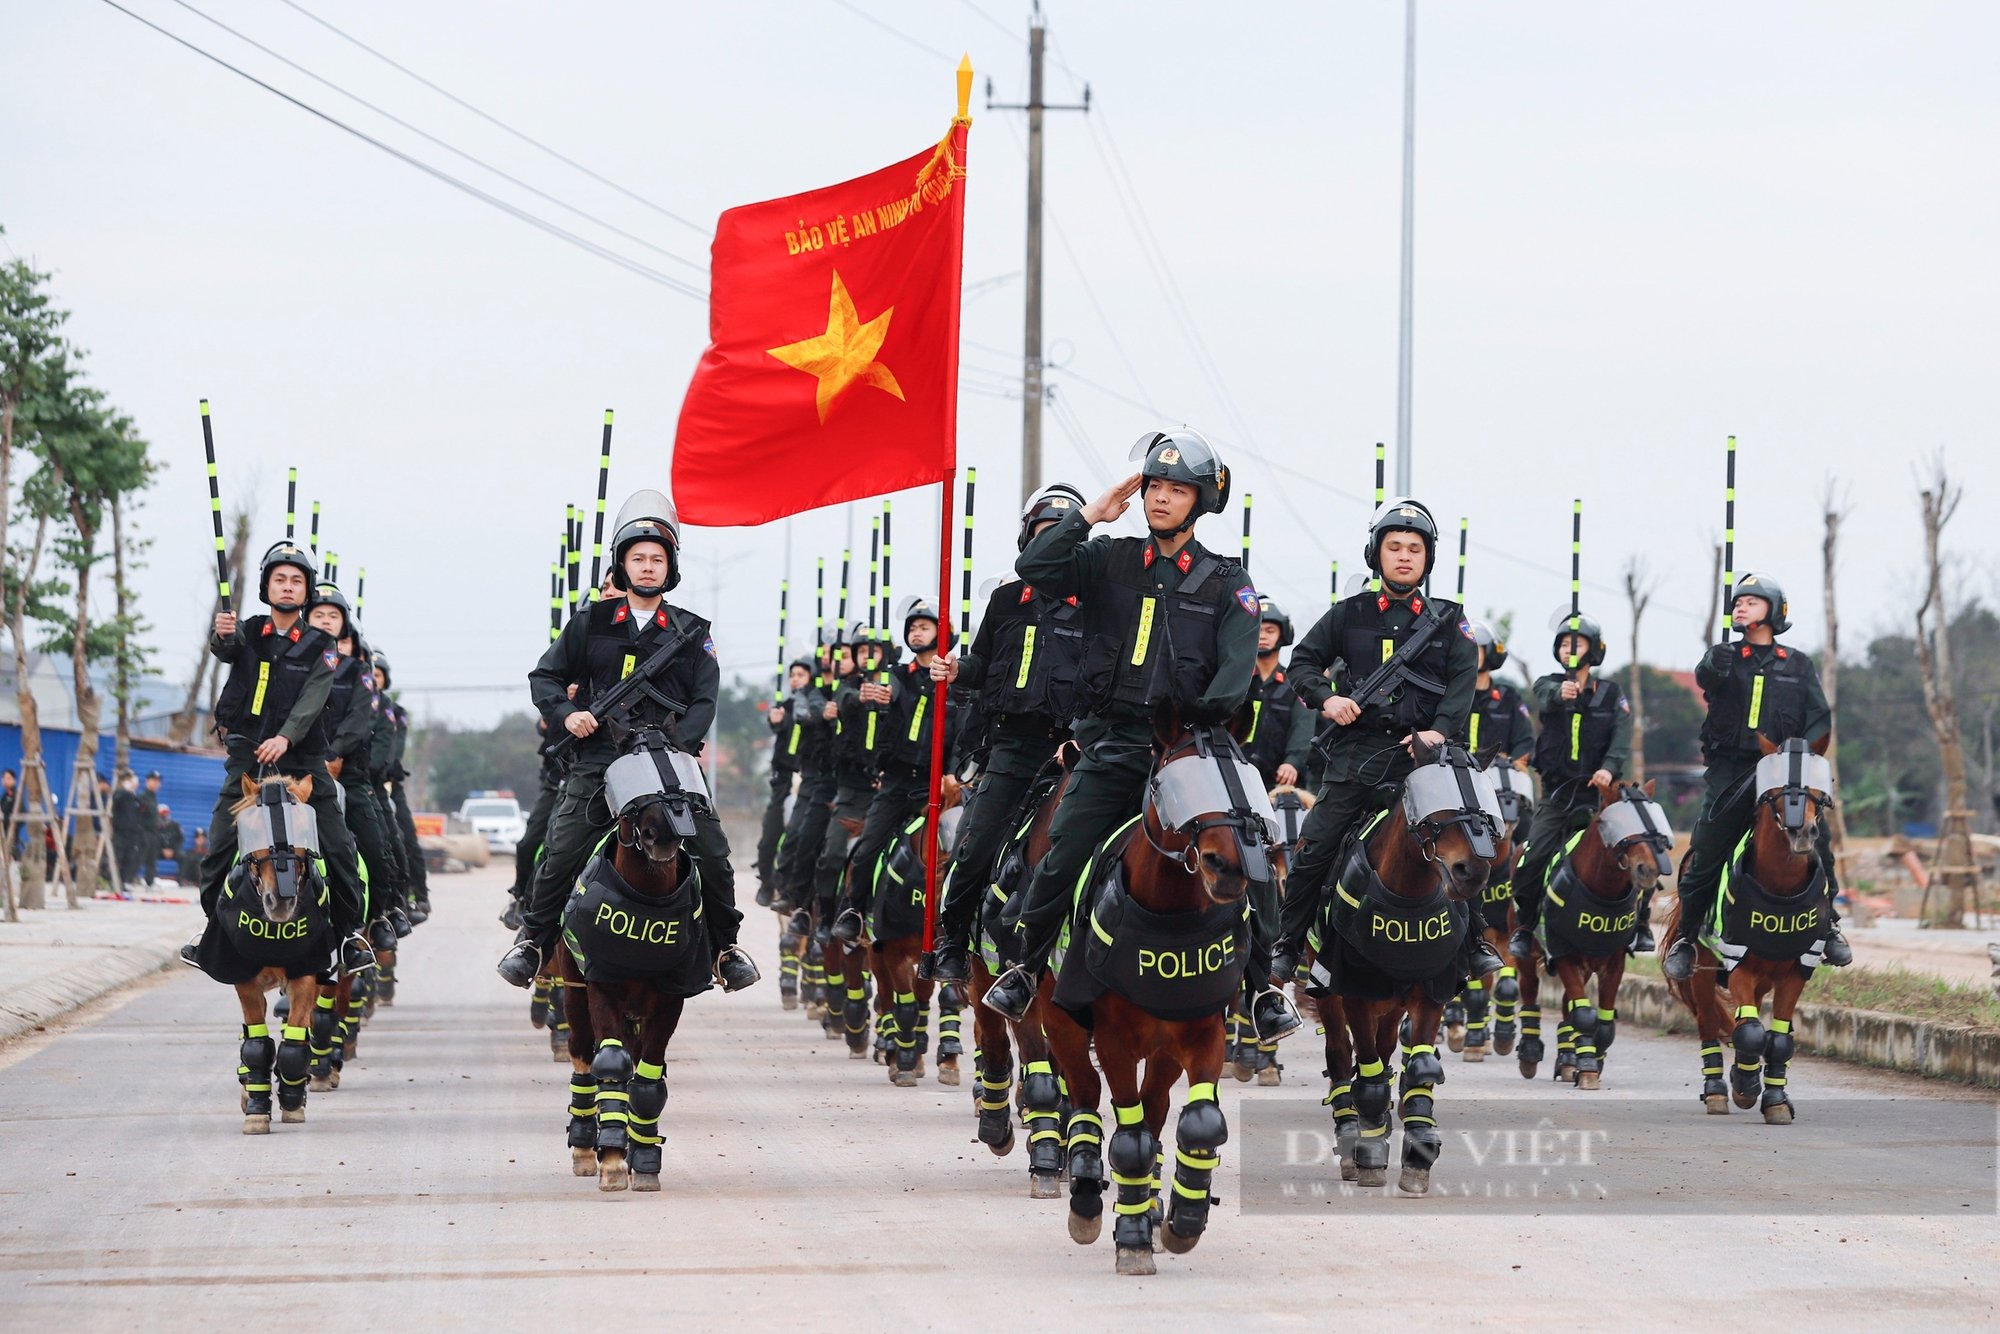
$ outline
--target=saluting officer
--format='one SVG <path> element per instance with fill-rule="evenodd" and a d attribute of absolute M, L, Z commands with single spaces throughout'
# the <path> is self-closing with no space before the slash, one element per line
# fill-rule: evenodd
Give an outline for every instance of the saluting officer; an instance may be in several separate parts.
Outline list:
<path fill-rule="evenodd" d="M 1293 625 L 1289 617 L 1274 600 L 1261 596 L 1256 671 L 1250 694 L 1253 713 L 1249 731 L 1242 744 L 1247 760 L 1258 769 L 1266 787 L 1297 786 L 1308 765 L 1316 722 L 1289 682 L 1287 669 L 1279 662 L 1279 650 L 1294 641 Z"/>
<path fill-rule="evenodd" d="M 982 775 L 968 799 L 939 910 L 935 954 L 924 962 L 926 976 L 949 981 L 969 980 L 968 950 L 973 921 L 992 878 L 994 860 L 1019 817 L 1021 804 L 1039 772 L 1069 732 L 1084 641 L 1082 613 L 1076 597 L 1056 597 L 1018 578 L 994 589 L 971 646 L 959 655 L 932 663 L 932 677 L 977 693 L 990 743 Z M 1057 482 L 1035 492 L 1022 511 L 1017 552 L 1068 514 L 1083 511 L 1087 502 L 1076 488 Z"/>
<path fill-rule="evenodd" d="M 1146 433 L 1131 452 L 1142 468 L 1032 540 L 1015 564 L 1020 579 L 1050 595 L 1080 599 L 1085 635 L 1075 739 L 1080 751 L 1050 829 L 1050 847 L 1023 891 L 1016 936 L 1001 945 L 1017 962 L 985 993 L 984 1003 L 1017 1023 L 1024 1017 L 1071 905 L 1075 882 L 1101 841 L 1141 808 L 1154 756 L 1156 713 L 1172 707 L 1186 724 L 1224 723 L 1244 704 L 1255 672 L 1258 606 L 1238 561 L 1207 551 L 1192 535 L 1198 517 L 1223 510 L 1229 491 L 1228 471 L 1205 436 L 1184 430 Z M 1247 987 L 1257 992 L 1251 1008 L 1260 1038 L 1277 1038 L 1299 1026 L 1298 1016 L 1281 992 L 1266 986 L 1277 894 L 1274 880 L 1252 882 Z M 1143 505 L 1148 537 L 1090 537 L 1090 528 L 1122 517 L 1135 495 Z"/>
<path fill-rule="evenodd" d="M 1326 746 L 1323 784 L 1301 830 L 1284 900 L 1284 940 L 1276 961 L 1281 978 L 1289 979 L 1320 906 L 1335 862 L 1350 832 L 1368 817 L 1387 808 L 1414 766 L 1416 749 L 1433 750 L 1464 729 L 1479 668 L 1472 628 L 1455 602 L 1426 596 L 1423 585 L 1435 563 L 1437 525 L 1429 509 L 1414 499 L 1394 498 L 1372 516 L 1363 555 L 1367 566 L 1380 580 L 1380 590 L 1364 588 L 1330 607 L 1301 641 L 1291 657 L 1291 682 L 1306 707 L 1336 728 Z M 1336 692 L 1332 675 L 1335 666 L 1356 685 L 1399 654 L 1419 623 L 1439 625 L 1419 651 L 1404 658 L 1405 673 L 1388 704 L 1363 707 L 1354 699 Z M 1472 922 L 1473 974 L 1479 975 L 1502 966 Z"/>
<path fill-rule="evenodd" d="M 1475 756 L 1486 753 L 1499 757 L 1516 769 L 1526 771 L 1535 745 L 1536 734 L 1532 716 L 1519 691 L 1511 684 L 1493 676 L 1508 660 L 1507 646 L 1486 623 L 1472 621 L 1473 639 L 1479 655 L 1479 669 L 1475 682 L 1473 704 L 1462 733 L 1453 737 Z"/>
<path fill-rule="evenodd" d="M 1712 646 L 1695 670 L 1697 682 L 1707 696 L 1708 710 L 1700 735 L 1706 769 L 1704 802 L 1691 837 L 1691 855 L 1679 886 L 1680 912 L 1677 935 L 1662 960 L 1662 972 L 1679 981 L 1691 976 L 1695 961 L 1695 941 L 1713 909 L 1720 876 L 1755 817 L 1757 797 L 1753 775 L 1761 755 L 1759 735 L 1778 743 L 1795 738 L 1817 742 L 1832 729 L 1832 713 L 1811 658 L 1775 639 L 1790 628 L 1788 602 L 1781 586 L 1770 576 L 1746 572 L 1733 587 L 1732 620 L 1743 638 Z M 1827 963 L 1842 967 L 1852 962 L 1852 950 L 1841 934 L 1829 900 L 1830 925 L 1823 956 Z M 1822 823 L 1818 853 L 1830 884 L 1834 883 L 1835 867 Z"/>
<path fill-rule="evenodd" d="M 1633 728 L 1629 703 L 1617 682 L 1594 675 L 1593 669 L 1603 663 L 1605 648 L 1601 627 L 1592 617 L 1578 614 L 1565 619 L 1556 633 L 1551 651 L 1564 668 L 1539 677 L 1532 686 L 1539 710 L 1539 731 L 1532 762 L 1541 780 L 1542 794 L 1533 811 L 1520 863 L 1512 882 L 1519 923 L 1509 940 L 1509 952 L 1522 961 L 1530 957 L 1551 864 L 1573 835 L 1588 824 L 1599 807 L 1598 794 L 1616 785 L 1630 762 Z M 1641 913 L 1644 941 L 1635 938 L 1634 948 L 1651 949 L 1650 929 Z"/>
<path fill-rule="evenodd" d="M 696 754 L 714 719 L 721 678 L 707 621 L 664 600 L 663 595 L 679 583 L 679 526 L 672 502 L 659 491 L 642 490 L 619 510 L 611 560 L 625 599 L 596 602 L 568 622 L 528 676 L 535 704 L 552 729 L 561 726 L 580 742 L 555 811 L 519 940 L 497 965 L 501 976 L 515 986 L 528 987 L 559 932 L 561 907 L 596 846 L 617 825 L 604 797 L 604 770 L 616 756 L 615 743 L 589 707 L 678 636 L 679 648 L 652 676 L 650 685 L 686 707 L 678 716 L 644 703 L 630 717 L 664 726 L 674 745 Z M 704 919 L 709 942 L 718 950 L 715 966 L 726 990 L 742 989 L 758 980 L 755 964 L 735 945 L 741 918 L 735 903 L 728 840 L 711 805 L 697 802 L 689 847 L 699 866 Z M 567 687 L 580 682 L 574 701 Z"/>
<path fill-rule="evenodd" d="M 262 769 L 311 780 L 310 804 L 315 812 L 320 854 L 326 865 L 331 926 L 342 939 L 341 968 L 352 972 L 374 966 L 374 954 L 360 934 L 365 906 L 352 842 L 341 819 L 332 779 L 326 767 L 327 738 L 323 718 L 338 658 L 332 639 L 302 619 L 316 570 L 310 554 L 287 539 L 268 548 L 259 565 L 259 596 L 272 611 L 242 619 L 229 610 L 215 613 L 209 651 L 231 669 L 213 710 L 217 729 L 223 733 L 228 755 L 224 779 L 211 819 L 208 854 L 203 858 L 201 901 L 209 923 L 203 935 L 180 950 L 183 961 L 224 982 L 246 981 L 257 969 L 238 977 L 245 962 L 228 949 L 214 922 L 215 905 L 237 855 L 236 824 L 231 808 L 242 799 L 242 780 Z"/>

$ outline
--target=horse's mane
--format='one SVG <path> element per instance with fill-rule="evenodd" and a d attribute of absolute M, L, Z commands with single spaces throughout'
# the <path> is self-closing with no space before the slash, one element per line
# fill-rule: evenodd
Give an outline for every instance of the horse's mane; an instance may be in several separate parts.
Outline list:
<path fill-rule="evenodd" d="M 274 784 L 282 785 L 294 800 L 303 803 L 308 799 L 306 793 L 300 790 L 300 785 L 309 785 L 310 778 L 291 779 L 281 775 L 271 775 L 259 780 L 254 780 L 247 777 L 243 780 L 245 789 L 244 793 L 230 808 L 231 816 L 239 815 L 261 802 L 268 787 Z"/>

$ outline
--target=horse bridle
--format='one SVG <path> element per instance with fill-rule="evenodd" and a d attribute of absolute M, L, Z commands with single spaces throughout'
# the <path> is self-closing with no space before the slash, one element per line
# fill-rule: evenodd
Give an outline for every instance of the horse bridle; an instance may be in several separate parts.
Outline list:
<path fill-rule="evenodd" d="M 636 828 L 637 816 L 650 806 L 657 804 L 664 807 L 670 828 L 677 840 L 691 839 L 695 834 L 694 808 L 698 797 L 686 789 L 673 763 L 671 746 L 664 731 L 649 726 L 635 733 L 625 756 L 642 755 L 649 759 L 659 784 L 655 790 L 637 795 L 623 803 L 615 813 L 614 837 L 618 845 L 640 853 L 656 864 L 661 864 L 645 850 Z M 634 831 L 630 838 L 626 836 L 627 820 L 633 821 Z"/>
<path fill-rule="evenodd" d="M 1636 783 L 1619 784 L 1619 799 L 1609 810 L 1620 804 L 1629 806 L 1639 825 L 1639 830 L 1616 841 L 1604 840 L 1614 853 L 1621 855 L 1629 844 L 1643 841 L 1653 856 L 1657 869 L 1662 876 L 1671 875 L 1670 853 L 1673 841 L 1672 831 L 1659 825 L 1653 818 L 1654 803 Z M 1601 836 L 1602 820 L 1600 815 L 1599 827 Z"/>
<path fill-rule="evenodd" d="M 1155 770 L 1155 776 L 1190 750 L 1198 758 L 1215 760 L 1230 806 L 1229 811 L 1205 814 L 1175 827 L 1174 832 L 1189 840 L 1182 851 L 1167 850 L 1154 840 L 1147 820 L 1140 821 L 1147 843 L 1166 860 L 1179 860 L 1190 875 L 1198 872 L 1198 841 L 1201 834 L 1213 829 L 1228 829 L 1236 842 L 1240 864 L 1246 879 L 1260 882 L 1270 878 L 1271 868 L 1266 849 L 1270 832 L 1248 797 L 1235 762 L 1242 756 L 1235 739 L 1222 726 L 1213 724 L 1190 729 L 1188 737 L 1166 747 Z M 1149 781 L 1147 810 L 1158 813 L 1153 798 L 1154 785 Z"/>
<path fill-rule="evenodd" d="M 296 804 L 282 782 L 272 784 L 260 776 L 257 806 L 263 807 L 271 836 L 270 847 L 245 853 L 241 860 L 253 868 L 260 859 L 270 862 L 275 878 L 275 894 L 280 904 L 299 898 L 302 874 L 312 860 L 311 846 L 303 855 L 294 845 L 285 815 L 286 808 Z"/>
<path fill-rule="evenodd" d="M 1496 856 L 1503 827 L 1494 814 L 1487 811 L 1475 786 L 1475 774 L 1481 773 L 1470 755 L 1463 748 L 1448 744 L 1439 748 L 1435 759 L 1418 766 L 1405 781 L 1403 791 L 1404 819 L 1425 860 L 1436 863 L 1435 844 L 1453 825 L 1463 827 L 1474 855 L 1489 862 Z M 1411 783 L 1435 768 L 1448 770 L 1456 784 L 1459 806 L 1420 813 L 1411 798 Z"/>

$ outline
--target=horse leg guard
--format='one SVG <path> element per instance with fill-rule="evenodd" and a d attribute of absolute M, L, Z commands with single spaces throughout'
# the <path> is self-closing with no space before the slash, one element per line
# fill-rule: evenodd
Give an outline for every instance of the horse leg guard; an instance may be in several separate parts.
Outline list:
<path fill-rule="evenodd" d="M 1388 1159 L 1388 1117 L 1391 1094 L 1390 1082 L 1383 1061 L 1377 1060 L 1361 1064 L 1353 1091 L 1359 1123 L 1354 1159 L 1357 1170 L 1356 1183 L 1365 1186 L 1385 1185 Z"/>
<path fill-rule="evenodd" d="M 869 1014 L 866 986 L 858 983 L 846 987 L 842 1015 L 843 1034 L 852 1057 L 864 1056 L 868 1048 Z"/>
<path fill-rule="evenodd" d="M 1100 1115 L 1095 1110 L 1077 1110 L 1068 1121 L 1067 1156 L 1070 1184 L 1068 1229 L 1073 1240 L 1081 1244 L 1093 1243 L 1101 1233 L 1103 1193 L 1106 1188 L 1103 1138 L 1104 1126 Z"/>
<path fill-rule="evenodd" d="M 567 1135 L 567 1146 L 573 1150 L 588 1152 L 593 1161 L 597 1139 L 597 1100 L 598 1086 L 594 1075 L 587 1073 L 572 1073 L 568 1087 L 570 1096 L 568 1108 Z M 580 1175 L 594 1175 L 594 1160 L 587 1170 L 581 1171 Z"/>
<path fill-rule="evenodd" d="M 1120 1251 L 1135 1250 L 1151 1251 L 1154 1228 L 1154 1174 L 1158 1161 L 1158 1139 L 1144 1123 L 1142 1106 L 1121 1107 L 1113 1105 L 1118 1125 L 1109 1142 L 1107 1155 L 1116 1192 L 1114 1207 L 1114 1240 Z"/>
<path fill-rule="evenodd" d="M 1595 1008 L 1587 998 L 1580 998 L 1568 1006 L 1565 1023 L 1575 1035 L 1575 1050 L 1576 1068 L 1579 1076 L 1600 1074 L 1602 1068 L 1597 1037 L 1597 1016 Z"/>
<path fill-rule="evenodd" d="M 1225 1067 L 1231 1075 L 1240 1081 L 1249 1081 L 1254 1073 L 1254 1063 L 1249 1048 L 1254 1039 L 1254 1030 L 1242 1008 L 1240 996 L 1225 1015 L 1226 1036 Z M 1251 1030 L 1247 1042 L 1245 1029 Z"/>
<path fill-rule="evenodd" d="M 1765 1087 L 1761 1100 L 1761 1109 L 1767 1124 L 1790 1124 L 1793 1117 L 1793 1108 L 1787 1092 L 1787 1068 L 1795 1052 L 1795 1041 L 1790 1020 L 1773 1019 L 1765 1048 Z"/>
<path fill-rule="evenodd" d="M 1496 1050 L 1503 1055 L 1507 1054 L 1514 1044 L 1517 1027 L 1517 1014 L 1520 997 L 1520 987 L 1516 970 L 1512 965 L 1501 968 L 1493 989 L 1494 1011 L 1494 1037 Z"/>
<path fill-rule="evenodd" d="M 1406 1193 L 1423 1194 L 1429 1192 L 1430 1172 L 1441 1151 L 1441 1142 L 1434 1115 L 1434 1088 L 1428 1085 L 1406 1086 L 1401 1098 L 1401 1118 L 1403 1126 L 1402 1170 L 1398 1187 Z M 1406 1066 L 1405 1076 L 1407 1082 L 1409 1072 Z"/>
<path fill-rule="evenodd" d="M 1482 1053 L 1489 1043 L 1488 1025 L 1490 1008 L 1488 991 L 1482 979 L 1472 979 L 1467 982 L 1464 994 L 1464 1005 L 1466 1029 L 1465 1049 Z"/>
<path fill-rule="evenodd" d="M 819 1017 L 824 1035 L 830 1038 L 840 1036 L 842 1028 L 842 1013 L 839 1007 L 841 999 L 847 991 L 846 974 L 823 968 L 821 975 L 823 981 Z"/>
<path fill-rule="evenodd" d="M 530 1008 L 529 1015 L 531 1026 L 538 1030 L 543 1029 L 547 1024 L 551 979 L 545 976 L 538 976 L 533 979 L 530 991 Z"/>
<path fill-rule="evenodd" d="M 1738 1106 L 1748 1108 L 1757 1101 L 1762 1084 L 1762 1066 L 1769 1035 L 1753 1005 L 1739 1007 L 1731 1039 L 1736 1058 L 1733 1073 L 1733 1093 Z"/>
<path fill-rule="evenodd" d="M 1172 1194 L 1167 1206 L 1163 1242 L 1170 1251 L 1188 1250 L 1204 1231 L 1213 1200 L 1209 1192 L 1214 1172 L 1220 1163 L 1218 1148 L 1228 1140 L 1227 1123 L 1216 1101 L 1215 1085 L 1206 1083 L 1192 1086 L 1176 1126 L 1176 1165 L 1172 1181 Z"/>
<path fill-rule="evenodd" d="M 597 1136 L 595 1145 L 600 1154 L 608 1152 L 625 1153 L 630 1145 L 629 1083 L 634 1072 L 633 1060 L 618 1039 L 607 1038 L 600 1041 L 589 1071 L 596 1081 Z"/>
<path fill-rule="evenodd" d="M 630 1085 L 628 1135 L 631 1145 L 629 1163 L 636 1178 L 652 1178 L 650 1182 L 634 1182 L 639 1189 L 657 1189 L 657 1178 L 661 1170 L 663 1138 L 658 1125 L 668 1098 L 663 1066 L 640 1061 L 635 1068 L 635 1077 Z"/>
<path fill-rule="evenodd" d="M 1725 1081 L 1723 1046 L 1719 1042 L 1702 1045 L 1701 1052 L 1703 1080 L 1703 1088 L 1700 1096 L 1711 1114 L 1726 1114 L 1728 1109 L 1728 1087 Z"/>
<path fill-rule="evenodd" d="M 799 1002 L 800 978 L 800 962 L 796 952 L 796 940 L 781 929 L 778 989 L 782 1007 L 787 1010 L 795 1009 Z"/>
<path fill-rule="evenodd" d="M 1281 1083 L 1283 1066 L 1277 1059 L 1278 1039 L 1258 1039 L 1251 1050 L 1257 1084 L 1264 1086 L 1275 1086 Z"/>
<path fill-rule="evenodd" d="M 242 1090 L 241 1109 L 246 1118 L 244 1133 L 267 1133 L 272 1109 L 271 1078 L 276 1058 L 276 1046 L 268 1035 L 268 1025 L 243 1025 L 237 1074 Z"/>
<path fill-rule="evenodd" d="M 1517 1052 L 1517 1057 L 1524 1077 L 1532 1078 L 1536 1067 L 1545 1055 L 1545 1047 L 1541 1032 L 1541 1010 L 1535 1007 L 1523 1007 L 1520 1011 L 1521 1035 Z"/>
<path fill-rule="evenodd" d="M 1058 1082 L 1050 1060 L 1029 1062 L 1023 1069 L 1022 1094 L 1028 1131 L 1028 1165 L 1031 1176 L 1030 1198 L 1055 1198 L 1063 1160 L 1064 1143 Z"/>
<path fill-rule="evenodd" d="M 897 992 L 891 1009 L 895 1051 L 892 1081 L 899 1086 L 915 1083 L 919 1057 L 918 1012 L 915 994 L 911 992 Z"/>
<path fill-rule="evenodd" d="M 337 1019 L 334 1011 L 335 1001 L 334 996 L 322 994 L 317 999 L 310 1023 L 310 1071 L 315 1091 L 327 1091 L 337 1086 L 332 1081 L 334 1066 L 333 1057 Z"/>
<path fill-rule="evenodd" d="M 1608 1008 L 1599 1007 L 1595 1010 L 1596 1020 L 1595 1036 L 1598 1056 L 1602 1062 L 1616 1036 L 1616 1007 Z"/>
<path fill-rule="evenodd" d="M 564 984 L 558 983 L 552 986 L 549 1009 L 549 1034 L 552 1058 L 559 1062 L 566 1062 L 570 1059 L 568 1051 L 570 1028 L 567 1018 L 567 995 L 569 988 Z"/>
<path fill-rule="evenodd" d="M 1014 1141 L 1012 1115 L 1012 1063 L 1003 1052 L 980 1061 L 976 1096 L 977 1124 L 977 1138 L 999 1157 L 1011 1151 Z"/>
<path fill-rule="evenodd" d="M 303 1121 L 308 1088 L 310 1061 L 307 1027 L 285 1025 L 276 1055 L 279 1101 L 285 1122 Z"/>
<path fill-rule="evenodd" d="M 939 994 L 939 1016 L 938 1027 L 939 1037 L 937 1051 L 940 1062 L 958 1057 L 963 1054 L 961 1023 L 963 1004 L 960 994 L 954 986 L 946 986 Z"/>
<path fill-rule="evenodd" d="M 1329 1107 L 1334 1121 L 1336 1146 L 1343 1181 L 1351 1181 L 1356 1178 L 1357 1166 L 1355 1159 L 1355 1151 L 1359 1136 L 1360 1124 L 1351 1082 L 1334 1080 L 1329 1070 L 1330 1088 L 1322 1104 Z"/>

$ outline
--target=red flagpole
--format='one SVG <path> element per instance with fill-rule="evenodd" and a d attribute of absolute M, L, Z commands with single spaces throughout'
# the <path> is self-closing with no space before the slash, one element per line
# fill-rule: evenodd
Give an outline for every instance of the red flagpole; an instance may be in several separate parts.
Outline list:
<path fill-rule="evenodd" d="M 927 954 L 934 950 L 938 904 L 938 829 L 941 811 L 941 787 L 945 763 L 948 681 L 935 682 L 935 690 L 926 828 L 925 851 L 926 873 L 922 949 Z M 947 646 L 948 629 L 951 624 L 949 600 L 953 551 L 953 530 L 956 466 L 942 479 L 939 534 L 940 570 L 937 649 L 940 657 Z M 949 646 L 955 653 L 961 647 L 953 643 Z"/>

